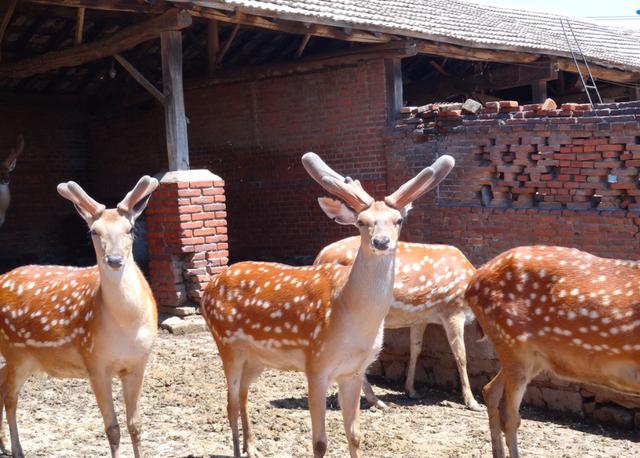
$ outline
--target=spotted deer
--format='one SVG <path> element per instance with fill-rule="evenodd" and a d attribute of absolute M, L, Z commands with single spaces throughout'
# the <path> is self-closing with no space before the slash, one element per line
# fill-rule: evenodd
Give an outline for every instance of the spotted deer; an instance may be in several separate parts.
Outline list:
<path fill-rule="evenodd" d="M 422 350 L 424 332 L 429 323 L 439 324 L 443 326 L 458 369 L 464 402 L 470 410 L 481 410 L 480 406 L 474 398 L 471 390 L 466 367 L 466 351 L 464 341 L 464 327 L 467 317 L 471 314 L 465 303 L 464 294 L 468 283 L 475 270 L 473 266 L 457 248 L 451 246 L 398 242 L 392 303 L 384 322 L 385 328 L 389 329 L 410 327 L 410 355 L 405 384 L 405 390 L 411 398 L 419 397 L 415 389 L 415 371 L 418 358 Z M 360 242 L 359 236 L 354 236 L 335 242 L 325 247 L 315 259 L 314 264 L 335 263 L 348 266 L 352 264 Z M 383 409 L 387 406 L 376 397 L 365 376 L 363 383 L 364 393 L 369 403 Z"/>
<path fill-rule="evenodd" d="M 640 306 L 639 297 L 640 264 L 635 262 L 601 258 L 579 250 L 561 247 L 533 246 L 516 248 L 501 254 L 476 271 L 466 292 L 466 298 L 486 334 L 494 344 L 501 364 L 500 372 L 482 389 L 488 411 L 493 453 L 495 457 L 504 457 L 503 432 L 511 458 L 518 457 L 517 432 L 520 422 L 519 407 L 528 382 L 544 369 L 564 379 L 603 386 L 625 393 L 640 394 Z"/>
<path fill-rule="evenodd" d="M 20 267 L 0 276 L 0 351 L 7 362 L 0 370 L 0 392 L 10 431 L 13 457 L 23 457 L 16 421 L 18 395 L 25 380 L 34 373 L 43 372 L 58 378 L 88 378 L 102 414 L 112 457 L 118 457 L 120 433 L 112 398 L 112 378 L 118 376 L 122 382 L 128 428 L 136 457 L 140 456 L 140 420 L 139 401 L 145 367 L 156 334 L 157 320 L 156 304 L 148 284 L 132 258 L 133 228 L 136 218 L 141 214 L 158 182 L 145 175 L 114 209 L 107 209 L 88 195 L 78 184 L 71 182 L 58 185 L 59 194 L 72 202 L 89 227 L 97 259 L 97 266 L 85 268 L 35 265 Z"/>
<path fill-rule="evenodd" d="M 22 135 L 18 135 L 17 144 L 14 148 L 12 148 L 9 154 L 0 164 L 0 227 L 4 224 L 6 218 L 6 214 L 11 201 L 9 184 L 10 184 L 11 173 L 14 171 L 18 158 L 22 153 L 24 149 L 24 139 Z"/>
<path fill-rule="evenodd" d="M 382 344 L 382 323 L 391 303 L 396 245 L 407 206 L 446 177 L 455 163 L 451 157 L 445 155 L 382 201 L 375 201 L 362 187 L 358 181 L 343 177 L 334 171 L 313 153 L 306 153 L 302 160 L 305 169 L 324 189 L 342 201 L 325 197 L 318 199 L 322 210 L 339 224 L 354 224 L 360 229 L 361 241 L 352 267 L 325 265 L 293 267 L 275 263 L 242 262 L 231 266 L 207 285 L 201 304 L 203 314 L 220 352 L 228 387 L 227 409 L 233 439 L 234 457 L 240 456 L 238 414 L 242 421 L 244 451 L 254 457 L 255 451 L 247 410 L 247 396 L 250 385 L 266 367 L 305 372 L 308 384 L 309 409 L 311 415 L 314 457 L 323 457 L 326 451 L 325 414 L 327 389 L 334 381 L 338 383 L 340 404 L 351 457 L 360 456 L 359 399 L 363 374 Z"/>

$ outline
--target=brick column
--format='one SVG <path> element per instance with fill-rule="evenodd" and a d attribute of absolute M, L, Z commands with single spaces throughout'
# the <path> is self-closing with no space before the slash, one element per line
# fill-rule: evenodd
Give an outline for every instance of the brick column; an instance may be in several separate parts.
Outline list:
<path fill-rule="evenodd" d="M 150 283 L 158 304 L 159 312 L 181 316 L 196 313 L 204 288 L 210 279 L 224 269 L 228 262 L 228 248 L 224 183 L 222 179 L 207 170 L 169 171 L 160 179 L 160 185 L 151 198 L 147 211 L 147 224 L 149 253 Z"/>

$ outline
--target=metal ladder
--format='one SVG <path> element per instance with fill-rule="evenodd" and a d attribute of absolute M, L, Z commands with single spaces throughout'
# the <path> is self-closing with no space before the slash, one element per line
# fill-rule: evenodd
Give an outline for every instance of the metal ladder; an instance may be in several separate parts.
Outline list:
<path fill-rule="evenodd" d="M 586 58 L 582 50 L 569 20 L 561 17 L 560 21 L 565 39 L 572 57 L 586 94 L 588 98 L 589 103 L 593 105 L 593 101 L 589 90 L 593 90 L 597 96 L 598 102 L 602 104 L 602 100 Z M 587 84 L 579 66 L 572 44 L 566 29 L 568 29 L 573 39 L 573 43 L 577 49 L 586 68 L 590 84 Z M 566 27 L 564 26 L 566 21 Z"/>

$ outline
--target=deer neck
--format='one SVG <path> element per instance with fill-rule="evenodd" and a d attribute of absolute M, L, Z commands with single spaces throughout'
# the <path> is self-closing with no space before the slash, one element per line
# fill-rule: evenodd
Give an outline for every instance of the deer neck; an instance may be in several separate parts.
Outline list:
<path fill-rule="evenodd" d="M 374 255 L 366 246 L 361 245 L 351 269 L 348 279 L 337 299 L 341 304 L 340 313 L 348 314 L 354 317 L 361 317 L 362 330 L 375 334 L 378 330 L 391 305 L 393 294 L 395 252 L 387 255 Z"/>
<path fill-rule="evenodd" d="M 144 283 L 142 275 L 132 257 L 130 255 L 122 269 L 118 271 L 111 270 L 101 263 L 99 264 L 100 276 L 100 292 L 105 315 L 122 326 L 138 325 L 151 319 L 152 312 L 148 306 L 147 295 L 148 286 Z"/>

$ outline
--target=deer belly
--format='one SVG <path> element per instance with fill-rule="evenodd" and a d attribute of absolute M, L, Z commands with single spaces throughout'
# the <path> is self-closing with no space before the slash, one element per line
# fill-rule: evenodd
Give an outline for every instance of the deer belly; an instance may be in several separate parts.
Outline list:
<path fill-rule="evenodd" d="M 394 301 L 384 321 L 385 328 L 389 329 L 393 329 L 409 327 L 415 324 L 428 322 L 439 323 L 438 317 L 436 311 L 427 311 L 421 305 L 405 304 L 398 301 Z"/>
<path fill-rule="evenodd" d="M 250 350 L 264 366 L 285 371 L 304 371 L 306 364 L 306 353 L 301 349 L 289 348 L 291 349 L 283 348 L 276 349 L 274 348 L 270 348 L 257 344 L 250 344 Z"/>
<path fill-rule="evenodd" d="M 41 349 L 36 353 L 31 353 L 38 362 L 43 371 L 52 377 L 59 378 L 88 378 L 88 373 L 82 356 L 75 346 L 69 345 L 65 347 L 54 349 Z"/>

